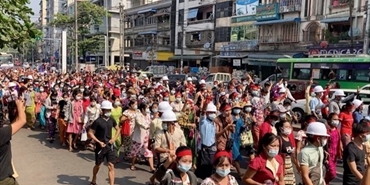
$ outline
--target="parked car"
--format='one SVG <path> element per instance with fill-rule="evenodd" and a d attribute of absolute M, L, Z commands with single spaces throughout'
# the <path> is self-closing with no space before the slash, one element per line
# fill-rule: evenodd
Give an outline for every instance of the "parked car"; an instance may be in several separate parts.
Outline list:
<path fill-rule="evenodd" d="M 292 111 L 297 115 L 298 119 L 298 120 L 302 120 L 307 113 L 306 110 L 306 100 L 304 99 L 299 99 L 295 101 L 297 102 L 292 102 Z M 368 110 L 369 112 L 370 94 L 370 90 L 361 90 L 357 99 L 359 99 L 364 102 L 364 104 L 363 115 L 366 116 L 369 114 Z M 340 89 L 343 90 L 346 95 L 347 96 L 348 96 L 357 92 L 357 90 L 355 89 Z M 333 95 L 333 94 L 337 89 L 331 89 L 328 96 L 330 100 L 334 98 Z M 345 103 L 341 103 L 340 106 L 343 106 L 344 104 Z"/>
<path fill-rule="evenodd" d="M 288 83 L 287 87 L 290 91 L 293 97 L 297 100 L 301 99 L 305 99 L 305 91 L 307 87 L 308 84 L 307 81 L 299 80 L 289 80 Z M 316 86 L 318 84 L 315 82 L 312 83 L 314 84 L 310 87 L 312 88 Z"/>

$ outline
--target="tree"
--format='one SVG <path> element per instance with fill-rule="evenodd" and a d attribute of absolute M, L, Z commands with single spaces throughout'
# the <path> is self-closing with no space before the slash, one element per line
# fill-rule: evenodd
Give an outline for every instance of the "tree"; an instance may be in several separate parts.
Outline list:
<path fill-rule="evenodd" d="M 97 52 L 100 48 L 103 42 L 104 35 L 101 33 L 91 34 L 90 30 L 91 26 L 95 25 L 99 25 L 103 23 L 103 17 L 107 14 L 106 10 L 102 7 L 95 4 L 89 1 L 82 1 L 78 3 L 77 9 L 78 11 L 78 15 L 77 19 L 78 25 L 78 32 L 79 36 L 78 43 L 79 55 L 83 56 L 84 60 L 87 52 Z M 53 20 L 50 24 L 58 28 L 69 31 L 68 38 L 69 43 L 68 44 L 68 48 L 74 49 L 75 44 L 74 32 L 75 20 L 75 16 L 58 13 L 55 16 Z"/>
<path fill-rule="evenodd" d="M 37 29 L 31 21 L 31 15 L 33 15 L 32 9 L 28 6 L 29 0 L 0 0 L 0 48 L 8 47 L 11 48 L 18 49 L 22 48 L 23 43 L 31 38 L 35 38 L 37 35 L 41 36 L 41 31 Z"/>

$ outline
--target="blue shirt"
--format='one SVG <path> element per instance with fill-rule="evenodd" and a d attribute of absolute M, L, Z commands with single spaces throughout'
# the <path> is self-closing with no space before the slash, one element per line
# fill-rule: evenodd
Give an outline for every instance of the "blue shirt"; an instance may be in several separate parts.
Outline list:
<path fill-rule="evenodd" d="M 359 123 L 364 117 L 361 112 L 357 111 L 353 112 L 353 115 L 354 123 Z"/>
<path fill-rule="evenodd" d="M 206 118 L 208 117 L 202 116 L 200 118 L 200 126 L 201 144 L 202 144 L 209 147 L 215 144 L 216 130 L 216 126 L 213 121 L 212 121 Z"/>

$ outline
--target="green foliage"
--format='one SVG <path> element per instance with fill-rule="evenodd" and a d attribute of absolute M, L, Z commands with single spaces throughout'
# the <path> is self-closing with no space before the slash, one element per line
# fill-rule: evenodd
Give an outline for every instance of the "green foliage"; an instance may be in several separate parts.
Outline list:
<path fill-rule="evenodd" d="M 79 39 L 78 42 L 79 54 L 84 56 L 86 52 L 94 52 L 98 51 L 102 43 L 104 43 L 104 38 L 102 34 L 95 35 L 91 35 L 90 28 L 94 25 L 99 25 L 103 23 L 103 19 L 107 14 L 106 10 L 102 7 L 95 4 L 89 1 L 79 1 L 78 4 L 78 14 L 77 18 Z M 74 15 L 67 15 L 58 13 L 60 14 L 56 14 L 50 25 L 63 29 L 67 29 L 70 33 L 74 33 L 75 21 L 76 20 Z M 73 36 L 68 38 L 69 43 L 68 44 L 68 48 L 74 48 L 75 44 L 74 45 L 75 40 Z"/>
<path fill-rule="evenodd" d="M 326 31 L 325 29 L 325 34 L 326 42 L 327 40 L 329 44 L 334 44 L 339 43 L 340 39 L 340 37 L 337 37 L 333 36 L 331 32 L 327 29 Z"/>
<path fill-rule="evenodd" d="M 35 37 L 37 35 L 42 35 L 41 31 L 36 28 L 35 24 L 31 22 L 31 15 L 33 15 L 32 9 L 28 6 L 29 0 L 0 0 L 0 48 L 6 47 L 13 48 L 21 48 L 25 41 Z"/>

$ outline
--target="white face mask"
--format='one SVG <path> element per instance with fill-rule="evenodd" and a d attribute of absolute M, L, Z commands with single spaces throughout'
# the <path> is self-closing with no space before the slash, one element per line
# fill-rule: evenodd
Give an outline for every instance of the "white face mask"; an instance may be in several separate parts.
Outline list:
<path fill-rule="evenodd" d="M 285 135 L 290 135 L 292 131 L 292 129 L 291 129 L 286 128 L 282 130 L 282 133 Z"/>
<path fill-rule="evenodd" d="M 337 127 L 339 125 L 340 121 L 338 120 L 332 120 L 331 125 L 335 127 Z"/>

